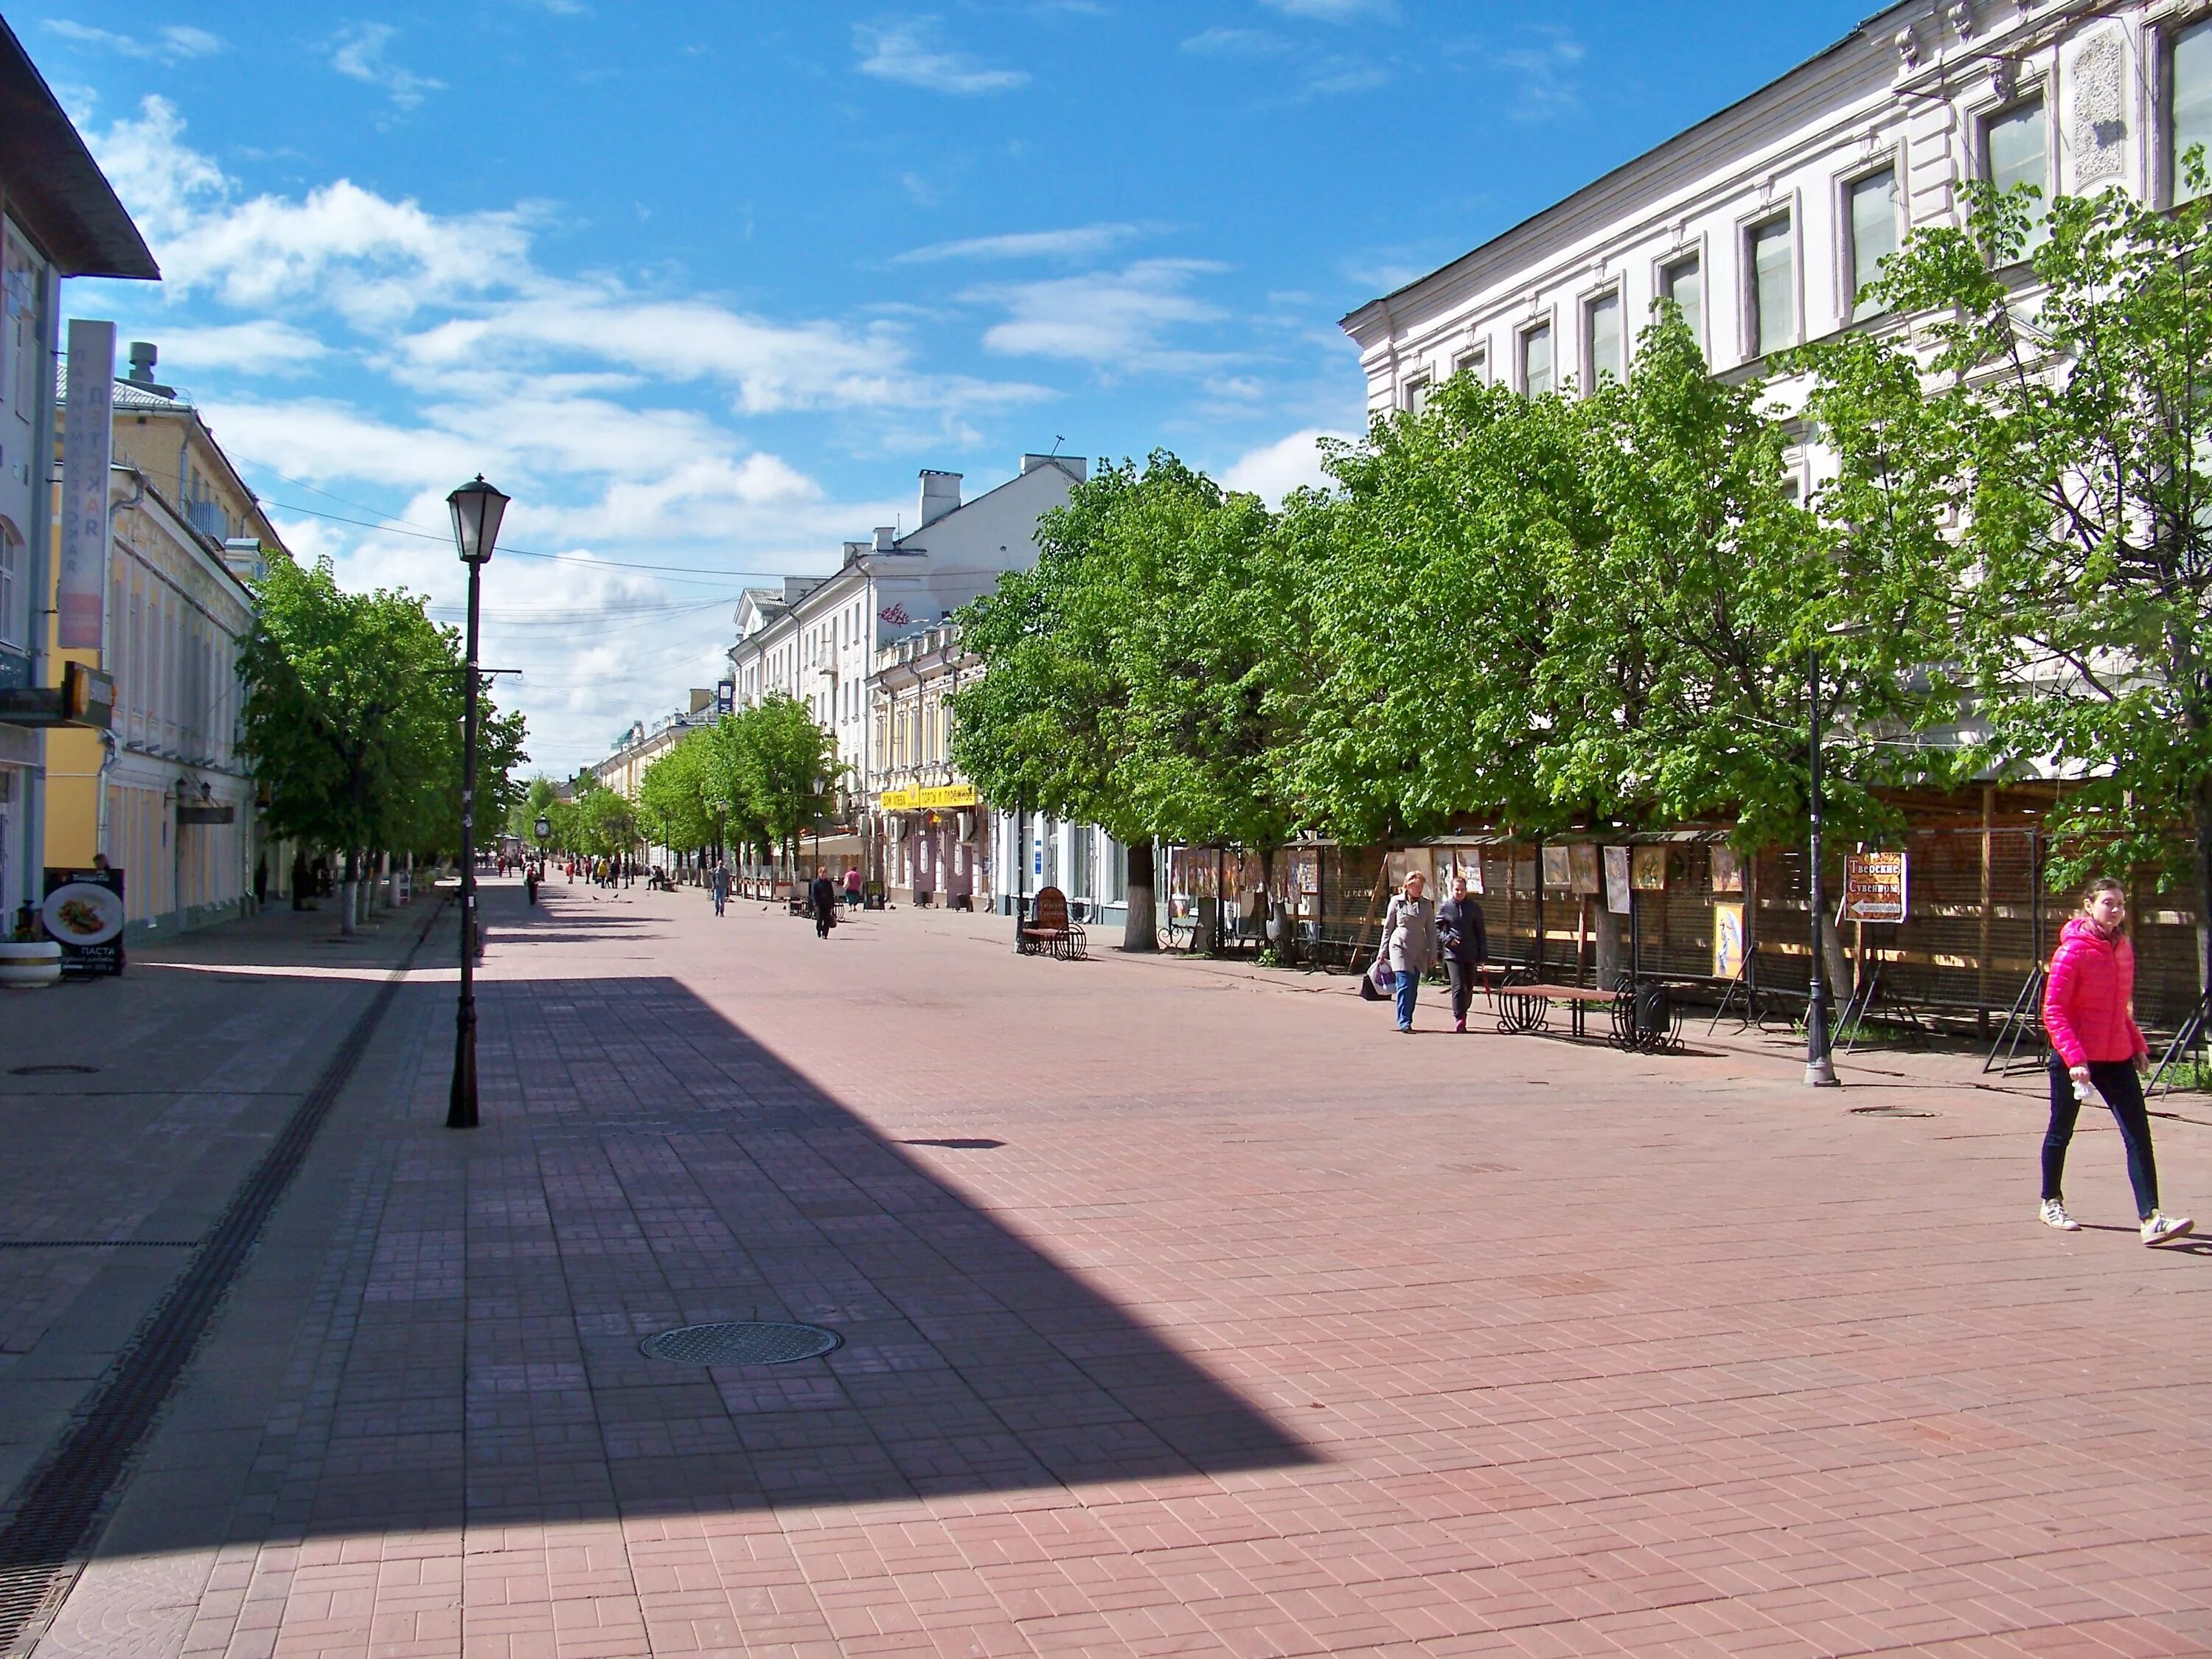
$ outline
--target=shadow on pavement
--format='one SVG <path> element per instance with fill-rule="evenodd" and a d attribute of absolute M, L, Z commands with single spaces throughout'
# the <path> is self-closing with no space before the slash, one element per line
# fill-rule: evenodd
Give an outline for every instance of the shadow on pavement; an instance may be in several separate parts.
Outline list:
<path fill-rule="evenodd" d="M 480 988 L 483 1128 L 463 1139 L 428 1129 L 386 1147 L 375 1247 L 345 1346 L 326 1363 L 297 1444 L 319 1446 L 313 1462 L 267 1482 L 243 1529 L 327 1534 L 860 1502 L 1285 1467 L 1319 1461 L 1307 1447 L 1103 1295 L 942 1184 L 830 1097 L 672 979 L 491 981 Z M 680 1324 L 751 1318 L 817 1322 L 845 1339 L 829 1357 L 786 1366 L 704 1368 L 645 1358 L 640 1340 Z"/>

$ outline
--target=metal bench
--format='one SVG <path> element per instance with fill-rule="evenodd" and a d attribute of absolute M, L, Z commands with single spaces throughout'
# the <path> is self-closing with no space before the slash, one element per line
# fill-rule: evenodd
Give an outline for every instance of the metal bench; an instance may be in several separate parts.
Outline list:
<path fill-rule="evenodd" d="M 1059 960 L 1081 960 L 1088 955 L 1085 929 L 1071 917 L 1066 896 L 1055 887 L 1046 887 L 1035 896 L 1033 915 L 1019 928 L 1020 952 L 1029 955 L 1048 954 Z"/>

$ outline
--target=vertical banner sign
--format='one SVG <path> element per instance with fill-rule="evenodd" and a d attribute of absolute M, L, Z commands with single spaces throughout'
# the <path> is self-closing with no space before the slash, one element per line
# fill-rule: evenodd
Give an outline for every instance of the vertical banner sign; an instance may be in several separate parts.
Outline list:
<path fill-rule="evenodd" d="M 1906 920 L 1908 905 L 1907 854 L 1899 852 L 1856 853 L 1847 855 L 1844 920 L 1857 922 L 1901 923 Z"/>
<path fill-rule="evenodd" d="M 102 618 L 110 537 L 109 474 L 112 454 L 112 421 L 115 327 L 112 322 L 71 319 L 69 325 L 65 422 L 64 432 L 62 532 L 58 591 L 58 644 L 62 649 L 99 649 L 103 644 Z"/>

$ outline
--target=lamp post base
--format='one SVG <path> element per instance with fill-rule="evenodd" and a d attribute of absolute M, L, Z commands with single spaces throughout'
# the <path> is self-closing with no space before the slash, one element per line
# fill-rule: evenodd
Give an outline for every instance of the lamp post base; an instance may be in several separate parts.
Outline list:
<path fill-rule="evenodd" d="M 447 1123 L 447 1128 L 472 1128 L 478 1126 L 477 1081 L 476 1062 L 476 1033 L 473 1007 L 465 1011 L 457 1020 L 456 1048 Z"/>

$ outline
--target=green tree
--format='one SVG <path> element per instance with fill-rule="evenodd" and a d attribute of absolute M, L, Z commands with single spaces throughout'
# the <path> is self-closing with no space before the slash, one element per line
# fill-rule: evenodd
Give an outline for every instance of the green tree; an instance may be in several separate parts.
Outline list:
<path fill-rule="evenodd" d="M 721 843 L 724 834 L 724 814 L 710 806 L 706 799 L 712 747 L 709 732 L 688 732 L 647 767 L 641 778 L 637 811 L 641 827 L 649 842 L 691 853 Z"/>
<path fill-rule="evenodd" d="M 826 807 L 827 790 L 842 775 L 832 737 L 817 723 L 805 704 L 786 695 L 772 694 L 761 702 L 726 716 L 705 735 L 708 749 L 702 757 L 700 797 L 705 810 L 720 815 L 731 831 L 765 850 L 781 848 L 788 860 L 795 862 L 798 832 L 816 822 Z"/>
<path fill-rule="evenodd" d="M 1869 630 L 1923 617 L 1918 637 L 1933 640 L 1922 725 L 1965 727 L 1954 777 L 2055 773 L 2070 781 L 2051 820 L 2081 851 L 2053 864 L 2053 880 L 2075 879 L 2101 864 L 2186 871 L 2200 921 L 2200 950 L 2212 952 L 2212 479 L 2207 479 L 2208 409 L 2212 409 L 2212 198 L 2201 194 L 2169 212 L 2147 207 L 2119 190 L 2051 204 L 2046 237 L 2024 267 L 2036 192 L 1970 186 L 1967 224 L 1918 229 L 1887 263 L 1873 292 L 1885 306 L 1916 319 L 1915 331 L 1859 335 L 1802 355 L 1819 380 L 1809 405 L 1841 467 L 1820 505 L 1844 550 L 1847 588 Z M 2212 954 L 2199 958 L 2200 981 L 2212 985 Z M 2187 167 L 2202 190 L 2202 156 L 2192 153 Z"/>
<path fill-rule="evenodd" d="M 955 696 L 954 759 L 988 799 L 1100 825 L 1129 848 L 1129 905 L 1124 948 L 1149 951 L 1156 942 L 1152 847 L 1156 838 L 1200 845 L 1238 844 L 1272 854 L 1292 827 L 1274 762 L 1285 714 L 1277 690 L 1297 658 L 1273 515 L 1255 496 L 1227 492 L 1169 453 L 1157 453 L 1144 465 L 1104 468 L 1040 523 L 1038 566 L 1003 577 L 997 589 L 963 611 L 963 639 L 985 663 L 982 678 Z"/>
<path fill-rule="evenodd" d="M 278 558 L 258 586 L 255 624 L 241 647 L 239 672 L 245 688 L 241 745 L 267 795 L 266 820 L 273 832 L 339 852 L 349 883 L 357 879 L 365 854 L 450 851 L 459 843 L 460 722 L 465 673 L 457 633 L 430 623 L 422 598 L 392 589 L 351 595 L 340 590 L 327 563 L 309 569 Z M 511 772 L 526 758 L 520 715 L 501 713 L 485 697 L 480 744 L 480 782 L 489 823 L 501 822 L 513 793 Z"/>

